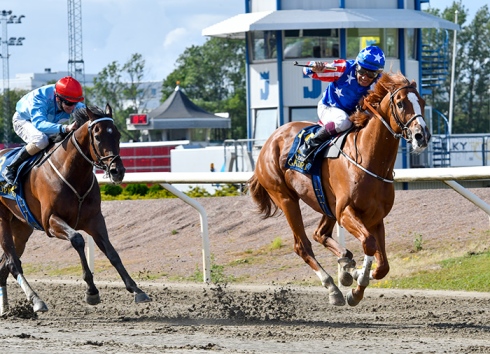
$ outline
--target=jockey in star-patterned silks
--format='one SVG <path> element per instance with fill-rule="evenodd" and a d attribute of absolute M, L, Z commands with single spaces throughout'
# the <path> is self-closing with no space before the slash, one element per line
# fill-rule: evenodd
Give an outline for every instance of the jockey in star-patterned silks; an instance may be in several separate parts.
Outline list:
<path fill-rule="evenodd" d="M 319 119 L 319 123 L 322 127 L 314 136 L 305 141 L 305 144 L 300 147 L 300 152 L 308 158 L 315 149 L 332 136 L 350 128 L 352 124 L 348 117 L 355 111 L 357 105 L 362 97 L 366 96 L 372 84 L 377 81 L 385 66 L 385 56 L 382 50 L 376 46 L 368 46 L 360 51 L 355 60 L 336 59 L 332 63 L 316 62 L 309 62 L 307 67 L 303 69 L 305 75 L 323 81 L 330 82 L 317 106 L 317 111 Z M 332 71 L 329 67 L 335 67 L 337 71 Z"/>

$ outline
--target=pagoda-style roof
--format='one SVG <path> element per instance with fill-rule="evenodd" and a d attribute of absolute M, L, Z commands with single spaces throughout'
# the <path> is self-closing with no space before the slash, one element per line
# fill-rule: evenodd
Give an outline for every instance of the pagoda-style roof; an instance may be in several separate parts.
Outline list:
<path fill-rule="evenodd" d="M 163 104 L 148 113 L 148 116 L 152 129 L 178 129 L 201 128 L 231 128 L 231 121 L 229 117 L 222 117 L 209 112 L 200 107 L 195 104 L 181 91 L 178 85 L 174 91 Z"/>

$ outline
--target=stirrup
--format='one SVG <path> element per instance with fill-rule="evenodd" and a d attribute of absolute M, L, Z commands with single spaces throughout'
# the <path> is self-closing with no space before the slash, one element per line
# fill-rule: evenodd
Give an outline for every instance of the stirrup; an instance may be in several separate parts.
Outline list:
<path fill-rule="evenodd" d="M 14 173 L 13 177 L 9 176 L 9 172 L 12 172 L 7 168 L 2 172 L 2 176 L 7 184 L 13 186 L 15 186 L 16 185 L 15 180 L 16 179 L 15 172 Z"/>

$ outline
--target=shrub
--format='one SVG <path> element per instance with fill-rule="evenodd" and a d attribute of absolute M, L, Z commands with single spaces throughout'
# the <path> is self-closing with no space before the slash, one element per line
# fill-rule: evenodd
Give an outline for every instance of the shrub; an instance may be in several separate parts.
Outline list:
<path fill-rule="evenodd" d="M 123 189 L 121 186 L 113 184 L 106 184 L 102 186 L 101 187 L 101 193 L 106 194 L 104 195 L 116 196 L 120 195 L 123 191 Z"/>
<path fill-rule="evenodd" d="M 144 196 L 148 193 L 149 189 L 149 187 L 145 184 L 128 184 L 124 190 L 124 193 L 129 195 L 133 195 Z"/>

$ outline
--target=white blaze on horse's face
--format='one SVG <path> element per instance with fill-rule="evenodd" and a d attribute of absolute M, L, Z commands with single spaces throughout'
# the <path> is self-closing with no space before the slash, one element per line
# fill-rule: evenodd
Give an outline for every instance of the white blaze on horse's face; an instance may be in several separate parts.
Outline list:
<path fill-rule="evenodd" d="M 408 100 L 411 102 L 415 115 L 417 116 L 416 121 L 421 128 L 423 132 L 427 132 L 425 146 L 420 146 L 418 141 L 414 139 L 412 143 L 413 152 L 418 153 L 422 151 L 426 148 L 428 140 L 430 139 L 430 134 L 428 134 L 428 129 L 425 122 L 423 118 L 422 110 L 420 105 L 418 96 L 413 92 L 409 92 L 407 95 Z"/>
<path fill-rule="evenodd" d="M 420 115 L 417 117 L 417 121 L 425 130 L 426 126 L 425 121 L 422 119 L 423 115 L 421 109 L 421 107 L 418 100 L 418 96 L 414 93 L 413 92 L 409 92 L 407 96 L 407 97 L 412 104 L 412 106 L 414 110 L 415 115 Z"/>
<path fill-rule="evenodd" d="M 114 133 L 113 132 L 113 130 L 110 126 L 108 129 L 107 127 L 107 132 L 110 134 Z"/>

